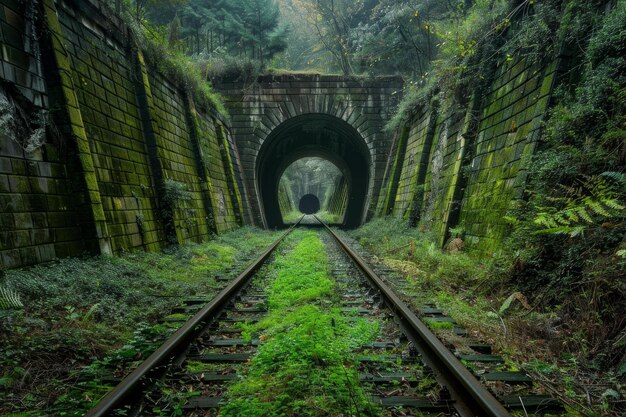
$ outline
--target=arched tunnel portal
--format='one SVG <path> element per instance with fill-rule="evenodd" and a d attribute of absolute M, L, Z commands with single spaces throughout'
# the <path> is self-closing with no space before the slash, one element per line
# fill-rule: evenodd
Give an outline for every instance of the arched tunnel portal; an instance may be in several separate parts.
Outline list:
<path fill-rule="evenodd" d="M 284 226 L 280 210 L 278 191 L 280 178 L 288 166 L 297 160 L 306 157 L 318 157 L 326 159 L 336 165 L 342 172 L 348 184 L 348 199 L 343 222 L 344 227 L 358 227 L 363 219 L 371 175 L 371 159 L 367 145 L 364 140 L 356 130 L 342 119 L 323 114 L 304 114 L 287 120 L 274 129 L 263 143 L 259 151 L 256 163 L 256 182 L 261 200 L 261 209 L 267 227 L 272 228 Z"/>

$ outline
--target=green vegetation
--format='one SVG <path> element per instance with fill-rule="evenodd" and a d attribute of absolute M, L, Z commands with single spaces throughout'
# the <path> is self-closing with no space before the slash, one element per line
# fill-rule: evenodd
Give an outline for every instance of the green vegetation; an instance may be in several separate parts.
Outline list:
<path fill-rule="evenodd" d="M 243 269 L 244 264 L 274 240 L 279 234 L 262 232 L 246 227 L 223 235 L 208 243 L 184 246 L 161 253 L 132 252 L 118 257 L 100 257 L 80 259 L 66 259 L 29 268 L 7 271 L 0 278 L 0 301 L 4 296 L 15 308 L 21 299 L 22 309 L 0 310 L 0 404 L 0 415 L 44 409 L 61 416 L 80 416 L 111 387 L 110 379 L 122 377 L 155 349 L 180 323 L 156 324 L 174 307 L 190 296 L 203 296 L 210 298 L 218 288 L 215 277 Z"/>
<path fill-rule="evenodd" d="M 486 259 L 471 252 L 447 252 L 440 249 L 433 243 L 434 237 L 415 228 L 408 227 L 405 220 L 388 217 L 375 219 L 350 234 L 388 266 L 403 274 L 414 289 L 410 292 L 412 307 L 419 308 L 426 302 L 434 302 L 468 330 L 480 333 L 485 340 L 493 341 L 498 349 L 521 364 L 526 371 L 533 373 L 552 395 L 558 396 L 571 407 L 573 416 L 581 412 L 591 416 L 617 416 L 621 389 L 625 373 L 622 361 L 624 342 L 619 332 L 611 338 L 611 331 L 621 325 L 614 318 L 623 312 L 623 296 L 619 293 L 621 285 L 617 270 L 624 270 L 624 262 L 607 253 L 618 265 L 612 265 L 592 258 L 579 260 L 589 268 L 580 272 L 579 281 L 563 285 L 564 278 L 556 278 L 563 269 L 558 268 L 559 257 L 555 263 L 542 263 L 543 271 L 558 280 L 554 284 L 528 289 L 532 281 L 523 275 L 524 266 L 508 249 L 493 257 Z M 449 323 L 426 321 L 444 339 L 454 336 L 446 332 L 451 327 Z M 577 239 L 568 235 L 538 234 L 532 239 Z M 606 297 L 607 305 L 591 297 L 594 295 L 598 297 Z M 533 247 L 517 250 L 518 257 Z M 585 402 L 588 394 L 592 399 L 591 403 Z M 600 384 L 594 389 L 590 389 L 591 384 Z M 594 285 L 591 279 L 602 280 Z M 573 279 L 572 270 L 567 277 Z M 611 317 L 602 315 L 613 312 Z M 543 369 L 552 369 L 547 374 Z"/>
<path fill-rule="evenodd" d="M 172 48 L 169 42 L 167 30 L 149 21 L 145 15 L 145 8 L 156 7 L 157 3 L 167 7 L 174 7 L 185 2 L 180 0 L 170 0 L 163 2 L 159 2 L 139 0 L 107 0 L 106 4 L 110 7 L 112 12 L 118 14 L 128 26 L 135 41 L 144 54 L 147 61 L 151 66 L 158 69 L 168 78 L 176 82 L 188 91 L 198 104 L 215 111 L 227 118 L 228 114 L 223 104 L 221 96 L 214 91 L 197 63 L 192 60 L 180 49 Z"/>
<path fill-rule="evenodd" d="M 276 0 L 220 0 L 216 1 L 194 0 L 143 1 L 135 0 L 114 0 L 118 2 L 123 1 L 130 17 L 148 30 L 149 35 L 178 59 L 193 64 L 187 69 L 192 69 L 194 74 L 201 74 L 203 78 L 216 79 L 222 78 L 251 80 L 260 73 L 275 55 L 286 49 L 287 27 L 280 22 L 280 13 Z"/>
<path fill-rule="evenodd" d="M 252 362 L 245 378 L 231 387 L 228 404 L 221 410 L 221 416 L 287 416 L 295 414 L 305 416 L 330 416 L 367 415 L 372 407 L 359 387 L 358 375 L 351 349 L 373 340 L 378 331 L 378 325 L 361 318 L 349 325 L 346 319 L 334 305 L 336 301 L 330 298 L 334 292 L 336 284 L 329 276 L 329 266 L 324 246 L 314 232 L 295 232 L 302 239 L 291 252 L 277 257 L 273 266 L 277 274 L 268 291 L 269 316 L 249 330 L 250 334 L 261 333 L 261 337 L 265 342 Z"/>
<path fill-rule="evenodd" d="M 315 214 L 319 219 L 328 224 L 336 224 L 340 222 L 343 215 L 339 214 L 331 213 L 331 212 L 324 210 L 321 211 Z"/>

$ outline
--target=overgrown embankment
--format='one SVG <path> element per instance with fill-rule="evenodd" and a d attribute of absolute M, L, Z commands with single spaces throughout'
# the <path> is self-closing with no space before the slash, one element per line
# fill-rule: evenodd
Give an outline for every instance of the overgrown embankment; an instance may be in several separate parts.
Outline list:
<path fill-rule="evenodd" d="M 433 285 L 442 303 L 490 337 L 498 337 L 503 347 L 541 376 L 549 387 L 553 383 L 564 400 L 585 413 L 622 413 L 626 372 L 626 324 L 623 307 L 626 300 L 626 132 L 626 1 L 549 0 L 541 2 L 476 2 L 459 22 L 458 39 L 448 38 L 429 77 L 410 85 L 391 129 L 398 132 L 388 169 L 386 197 L 379 202 L 379 213 L 405 219 L 401 222 L 378 220 L 355 234 L 377 254 L 404 271 L 424 290 Z M 389 240 L 381 246 L 381 231 Z M 486 312 L 493 319 L 482 319 Z M 461 254 L 446 254 L 443 249 Z"/>
<path fill-rule="evenodd" d="M 420 295 L 411 300 L 415 309 L 427 302 L 434 302 L 473 334 L 490 344 L 517 367 L 527 372 L 551 394 L 561 399 L 567 406 L 571 416 L 621 416 L 623 412 L 624 386 L 624 373 L 623 325 L 618 336 L 609 337 L 609 331 L 619 324 L 620 311 L 624 304 L 619 295 L 620 282 L 606 282 L 607 288 L 621 300 L 616 305 L 604 304 L 600 306 L 591 304 L 581 309 L 580 304 L 589 293 L 583 290 L 586 283 L 582 282 L 572 287 L 546 287 L 537 292 L 522 290 L 525 283 L 514 274 L 516 263 L 514 255 L 507 251 L 488 259 L 464 250 L 461 240 L 455 241 L 448 251 L 441 250 L 433 241 L 433 236 L 408 226 L 403 219 L 386 218 L 375 220 L 349 234 L 387 266 L 401 272 Z M 602 276 L 604 270 L 598 269 L 595 275 L 581 276 L 586 280 Z M 600 347 L 595 346 L 600 331 L 605 337 Z M 624 270 L 624 261 L 619 261 L 615 267 Z M 440 337 L 450 337 L 444 331 Z M 603 316 L 609 312 L 615 316 Z"/>
<path fill-rule="evenodd" d="M 251 228 L 241 228 L 204 244 L 188 245 L 162 253 L 135 252 L 120 256 L 62 260 L 25 269 L 7 271 L 0 279 L 0 316 L 0 415 L 9 415 L 13 412 L 20 412 L 20 416 L 40 416 L 43 409 L 52 415 L 81 416 L 112 387 L 111 378 L 121 378 L 148 356 L 180 323 L 156 323 L 185 299 L 193 296 L 211 298 L 220 287 L 216 277 L 235 277 L 248 262 L 278 237 L 277 233 L 262 232 Z M 24 308 L 4 310 L 4 294 L 12 294 Z"/>

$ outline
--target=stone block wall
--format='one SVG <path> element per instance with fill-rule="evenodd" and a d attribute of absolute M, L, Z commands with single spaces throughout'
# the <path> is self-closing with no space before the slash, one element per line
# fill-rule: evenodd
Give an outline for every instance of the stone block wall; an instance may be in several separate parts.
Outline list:
<path fill-rule="evenodd" d="M 522 196 L 528 174 L 524 169 L 524 159 L 534 153 L 542 122 L 547 113 L 555 81 L 559 60 L 536 62 L 522 57 L 503 62 L 483 62 L 482 74 L 486 80 L 471 87 L 465 98 L 438 93 L 427 103 L 417 108 L 397 140 L 394 157 L 389 160 L 386 186 L 388 191 L 385 202 L 379 200 L 379 215 L 391 214 L 407 218 L 410 224 L 432 233 L 440 246 L 445 246 L 452 228 L 463 232 L 468 245 L 478 251 L 486 254 L 496 252 L 508 232 L 507 213 Z"/>
<path fill-rule="evenodd" d="M 74 192 L 77 183 L 73 180 L 72 150 L 65 147 L 54 146 L 52 137 L 49 143 L 30 152 L 29 142 L 39 140 L 37 130 L 40 126 L 27 120 L 46 116 L 45 111 L 48 107 L 48 96 L 44 81 L 44 72 L 38 56 L 39 45 L 36 35 L 33 14 L 22 1 L 15 0 L 3 0 L 0 4 L 0 266 L 6 268 L 41 262 L 93 249 L 93 242 L 83 238 L 81 200 Z"/>
<path fill-rule="evenodd" d="M 534 153 L 542 122 L 548 109 L 558 65 L 554 62 L 541 66 L 523 59 L 507 63 L 498 70 L 490 92 L 487 95 L 481 116 L 474 157 L 469 168 L 468 177 L 468 185 L 464 195 L 459 223 L 464 229 L 469 243 L 478 245 L 486 252 L 496 251 L 507 231 L 507 224 L 504 218 L 514 202 L 522 197 L 528 173 L 524 169 L 523 160 Z"/>
<path fill-rule="evenodd" d="M 132 62 L 128 58 L 128 47 L 118 39 L 108 36 L 102 27 L 92 22 L 77 17 L 75 8 L 58 8 L 60 27 L 73 75 L 74 86 L 88 141 L 108 230 L 111 248 L 115 252 L 143 246 L 150 249 L 158 249 L 165 237 L 157 215 L 157 198 L 152 179 L 135 91 L 135 76 Z"/>
<path fill-rule="evenodd" d="M 66 157 L 48 148 L 34 153 L 27 153 L 8 130 L 0 129 L 0 265 L 5 268 L 48 261 L 60 257 L 78 254 L 95 249 L 93 242 L 83 238 L 84 234 L 81 226 L 80 197 L 73 193 L 74 183 L 70 166 L 67 162 Z M 4 97 L 0 91 L 0 101 Z"/>
<path fill-rule="evenodd" d="M 212 219 L 207 215 L 211 210 L 211 206 L 205 207 L 203 197 L 201 181 L 202 177 L 197 163 L 193 141 L 198 138 L 192 138 L 191 127 L 187 121 L 185 97 L 180 94 L 176 87 L 159 74 L 152 72 L 148 72 L 154 107 L 151 117 L 153 125 L 163 177 L 181 184 L 185 184 L 185 190 L 188 194 L 187 198 L 174 202 L 174 213 L 173 219 L 178 241 L 199 241 L 209 236 Z M 206 123 L 199 128 L 208 129 Z"/>
<path fill-rule="evenodd" d="M 15 267 L 83 253 L 105 253 L 136 249 L 157 250 L 174 240 L 179 243 L 205 241 L 213 233 L 228 230 L 244 222 L 238 154 L 226 123 L 215 111 L 195 104 L 186 90 L 151 66 L 133 44 L 123 23 L 97 0 L 65 1 L 43 0 L 43 13 L 33 22 L 27 3 L 16 0 L 0 0 L 0 106 L 10 110 L 11 120 L 0 119 L 0 258 L 2 267 Z M 180 185 L 185 197 L 168 205 L 165 183 L 168 179 Z M 32 134 L 43 131 L 43 143 L 34 143 Z M 38 123 L 40 113 L 47 118 L 47 123 Z M 27 114 L 26 120 L 19 120 L 19 114 Z"/>
<path fill-rule="evenodd" d="M 336 182 L 329 191 L 330 196 L 326 205 L 323 209 L 325 209 L 328 213 L 336 215 L 342 215 L 345 211 L 348 203 L 349 195 L 348 183 L 345 177 L 341 176 L 342 177 L 337 178 Z M 338 221 L 340 223 L 344 220 L 340 218 Z"/>
<path fill-rule="evenodd" d="M 232 182 L 232 173 L 231 154 L 227 153 L 230 146 L 226 137 L 224 127 L 214 123 L 207 117 L 201 115 L 200 120 L 203 138 L 200 142 L 202 146 L 202 155 L 205 160 L 211 190 L 210 194 L 213 211 L 214 221 L 218 231 L 233 229 L 241 219 L 241 214 L 238 210 L 241 200 L 238 184 Z"/>
<path fill-rule="evenodd" d="M 26 5 L 24 1 L 18 0 L 3 0 L 0 4 L 0 42 L 1 46 L 0 55 L 0 79 L 12 85 L 20 91 L 24 98 L 38 108 L 44 108 L 47 104 L 47 98 L 43 73 L 40 62 L 37 56 L 39 45 L 37 37 L 35 22 L 35 5 Z"/>
<path fill-rule="evenodd" d="M 397 178 L 398 183 L 395 197 L 391 194 L 386 197 L 394 200 L 391 205 L 387 204 L 389 213 L 408 219 L 413 209 L 413 205 L 418 203 L 415 200 L 420 191 L 418 188 L 418 177 L 425 175 L 427 165 L 424 156 L 425 152 L 429 153 L 432 146 L 432 131 L 430 119 L 438 116 L 428 109 L 424 109 L 410 126 L 400 137 L 400 140 L 406 142 L 404 152 L 396 154 L 395 164 L 396 166 L 395 170 L 400 172 Z M 423 192 L 423 179 L 420 183 Z M 393 182 L 389 186 L 394 187 Z"/>

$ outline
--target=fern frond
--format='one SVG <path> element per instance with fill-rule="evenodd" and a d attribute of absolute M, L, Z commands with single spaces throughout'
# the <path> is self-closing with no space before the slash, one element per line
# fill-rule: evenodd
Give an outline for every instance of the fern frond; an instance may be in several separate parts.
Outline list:
<path fill-rule="evenodd" d="M 618 182 L 625 183 L 626 185 L 626 174 L 619 172 L 612 171 L 608 171 L 600 174 L 600 176 L 612 179 Z M 626 137 L 626 131 L 624 131 L 625 135 Z"/>
<path fill-rule="evenodd" d="M 580 222 L 581 220 L 580 216 L 578 215 L 576 211 L 576 207 L 575 207 L 565 211 L 564 214 L 571 222 Z"/>
<path fill-rule="evenodd" d="M 559 212 L 561 213 L 556 213 L 553 218 L 555 224 L 566 226 L 568 226 L 570 225 L 570 221 L 565 217 L 563 212 Z"/>
<path fill-rule="evenodd" d="M 622 104 L 626 104 L 626 88 L 622 88 L 622 89 L 618 91 L 616 95 L 618 103 Z"/>
<path fill-rule="evenodd" d="M 550 228 L 557 227 L 557 225 L 553 218 L 549 215 L 545 213 L 541 213 L 534 219 L 534 223 L 538 225 L 546 228 Z"/>
<path fill-rule="evenodd" d="M 17 309 L 22 308 L 23 304 L 20 299 L 20 297 L 18 293 L 8 288 L 0 287 L 0 310 Z"/>
<path fill-rule="evenodd" d="M 585 227 L 583 226 L 578 226 L 571 228 L 571 230 L 569 233 L 570 237 L 575 237 L 583 234 L 585 229 Z"/>
<path fill-rule="evenodd" d="M 586 208 L 582 206 L 578 206 L 580 207 L 576 207 L 576 211 L 583 220 L 588 223 L 593 223 L 593 219 L 588 213 L 586 210 Z"/>
<path fill-rule="evenodd" d="M 547 235 L 566 234 L 574 237 L 583 233 L 585 228 L 582 226 L 571 227 L 565 226 L 560 226 L 558 227 L 548 228 L 536 231 L 534 234 L 539 235 Z"/>
<path fill-rule="evenodd" d="M 611 217 L 611 215 L 604 207 L 601 202 L 595 200 L 591 198 L 586 198 L 584 202 L 588 206 L 590 210 L 601 216 L 607 217 L 607 218 Z"/>
<path fill-rule="evenodd" d="M 603 201 L 603 204 L 612 209 L 617 211 L 621 211 L 625 209 L 626 209 L 626 207 L 619 202 L 615 199 L 611 198 L 612 199 L 607 199 Z"/>

